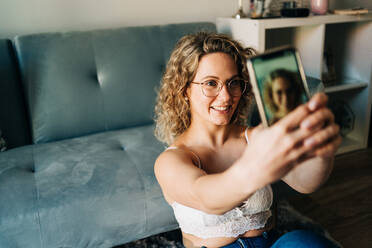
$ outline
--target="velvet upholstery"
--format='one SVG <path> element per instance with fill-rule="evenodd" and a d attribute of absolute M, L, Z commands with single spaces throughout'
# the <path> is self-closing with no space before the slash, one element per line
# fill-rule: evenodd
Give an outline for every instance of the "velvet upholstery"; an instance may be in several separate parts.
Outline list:
<path fill-rule="evenodd" d="M 16 61 L 12 44 L 10 40 L 5 39 L 0 41 L 0 127 L 7 143 L 7 148 L 12 148 L 32 143 L 28 124 L 28 118 L 25 107 L 25 102 L 23 98 L 23 93 L 21 89 L 21 84 L 19 80 L 19 70 L 16 65 Z"/>
<path fill-rule="evenodd" d="M 74 137 L 104 131 L 149 124 L 152 122 L 156 88 L 159 84 L 168 57 L 176 41 L 185 34 L 199 30 L 215 30 L 214 24 L 184 24 L 160 26 L 134 27 L 86 32 L 52 33 L 22 36 L 14 38 L 31 119 L 31 128 L 34 143 L 41 143 Z M 137 111 L 132 111 L 135 104 Z"/>
<path fill-rule="evenodd" d="M 149 125 L 113 131 L 104 132 L 97 134 L 44 144 L 21 147 L 11 150 L 0 157 L 0 164 L 8 164 L 0 169 L 0 183 L 1 201 L 0 210 L 2 221 L 0 228 L 0 241 L 4 238 L 21 240 L 19 236 L 23 236 L 23 240 L 28 240 L 29 236 L 37 239 L 34 247 L 110 247 L 149 235 L 172 229 L 177 227 L 172 211 L 163 198 L 153 172 L 153 164 L 156 158 L 165 147 L 153 137 L 153 125 Z M 22 225 L 29 232 L 23 233 L 16 229 Z M 13 247 L 21 247 L 21 243 L 9 243 Z M 63 231 L 63 235 L 55 235 Z"/>
<path fill-rule="evenodd" d="M 156 93 L 166 62 L 177 40 L 184 35 L 202 30 L 215 31 L 215 25 L 211 23 L 191 23 L 159 26 L 130 27 L 95 31 L 36 34 L 13 38 L 14 47 L 9 41 L 0 41 L 0 63 L 9 69 L 0 71 L 1 76 L 9 79 L 6 83 L 0 78 L 2 91 L 0 95 L 20 102 L 7 107 L 14 113 L 22 117 L 21 123 L 13 122 L 6 123 L 23 139 L 14 148 L 0 154 L 0 247 L 27 247 L 31 248 L 62 247 L 111 247 L 162 232 L 172 230 L 178 227 L 171 208 L 165 201 L 154 175 L 153 166 L 156 158 L 165 148 L 153 135 L 153 112 Z M 27 142 L 27 127 L 31 129 L 33 145 Z M 9 113 L 8 109 L 0 105 L 1 119 Z M 9 130 L 4 128 L 4 135 Z"/>

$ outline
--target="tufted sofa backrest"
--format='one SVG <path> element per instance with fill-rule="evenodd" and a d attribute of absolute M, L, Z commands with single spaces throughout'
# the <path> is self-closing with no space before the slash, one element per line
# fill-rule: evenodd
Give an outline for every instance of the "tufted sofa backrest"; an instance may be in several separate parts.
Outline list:
<path fill-rule="evenodd" d="M 18 70 L 11 41 L 7 39 L 1 39 L 0 42 L 0 129 L 4 138 L 5 138 L 7 144 L 7 148 L 12 148 L 25 145 L 31 143 L 30 133 L 23 95 L 19 78 Z"/>
<path fill-rule="evenodd" d="M 153 112 L 156 95 L 156 89 L 159 85 L 166 63 L 175 44 L 182 36 L 199 31 L 217 31 L 214 23 L 190 23 L 158 26 L 128 27 L 116 29 L 80 32 L 36 34 L 16 37 L 14 41 L 17 56 L 27 105 L 30 117 L 32 138 L 34 143 L 42 143 L 90 134 L 103 131 L 150 124 L 153 120 Z"/>

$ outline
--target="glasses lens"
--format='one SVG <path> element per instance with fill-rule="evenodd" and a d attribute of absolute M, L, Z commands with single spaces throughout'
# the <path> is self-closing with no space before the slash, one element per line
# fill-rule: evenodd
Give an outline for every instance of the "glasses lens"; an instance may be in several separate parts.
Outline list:
<path fill-rule="evenodd" d="M 245 91 L 246 85 L 245 81 L 241 79 L 234 79 L 227 83 L 227 87 L 229 92 L 232 96 L 240 96 Z M 210 80 L 203 83 L 202 84 L 202 88 L 203 92 L 206 96 L 213 97 L 218 95 L 222 86 L 217 81 L 213 80 Z"/>
<path fill-rule="evenodd" d="M 246 85 L 244 80 L 240 79 L 235 79 L 231 81 L 230 81 L 228 85 L 228 87 L 230 94 L 234 96 L 238 96 L 242 94 L 244 92 L 245 88 Z"/>
<path fill-rule="evenodd" d="M 202 88 L 205 95 L 208 96 L 217 96 L 219 92 L 219 86 L 218 82 L 214 81 L 215 80 L 212 80 L 205 82 L 202 84 Z"/>

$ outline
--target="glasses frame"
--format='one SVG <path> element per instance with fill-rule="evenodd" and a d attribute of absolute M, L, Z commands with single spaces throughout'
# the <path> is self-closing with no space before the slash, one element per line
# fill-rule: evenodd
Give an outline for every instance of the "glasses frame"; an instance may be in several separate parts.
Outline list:
<path fill-rule="evenodd" d="M 217 95 L 213 95 L 209 96 L 204 92 L 203 86 L 209 82 L 199 82 L 191 81 L 190 83 L 201 85 L 200 86 L 203 93 L 206 97 L 214 97 L 218 96 L 222 88 L 225 84 L 230 95 L 235 97 L 240 96 L 242 96 L 247 88 L 247 85 L 248 81 L 238 76 L 228 80 L 224 83 L 220 80 L 216 79 L 212 79 L 215 80 L 218 84 L 218 90 L 216 94 Z M 237 80 L 235 79 L 242 80 L 244 83 L 244 88 L 240 94 L 241 95 L 234 95 L 230 92 L 229 87 L 229 86 L 233 80 Z"/>

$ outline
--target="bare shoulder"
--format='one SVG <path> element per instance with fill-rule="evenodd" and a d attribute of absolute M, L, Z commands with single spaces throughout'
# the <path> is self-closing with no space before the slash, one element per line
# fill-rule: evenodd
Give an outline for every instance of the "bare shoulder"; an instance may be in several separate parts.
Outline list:
<path fill-rule="evenodd" d="M 169 149 L 160 154 L 155 163 L 154 170 L 156 178 L 168 203 L 172 203 L 174 201 L 188 205 L 198 207 L 198 202 L 190 189 L 198 178 L 207 174 L 195 165 L 192 156 L 192 154 L 185 149 L 178 148 L 176 149 Z"/>
<path fill-rule="evenodd" d="M 178 145 L 178 146 L 173 149 L 168 149 L 161 153 L 158 157 L 155 163 L 155 172 L 156 174 L 157 167 L 167 167 L 167 169 L 171 169 L 180 165 L 186 166 L 195 167 L 193 154 L 190 150 L 183 146 Z M 168 165 L 171 164 L 173 165 Z"/>

